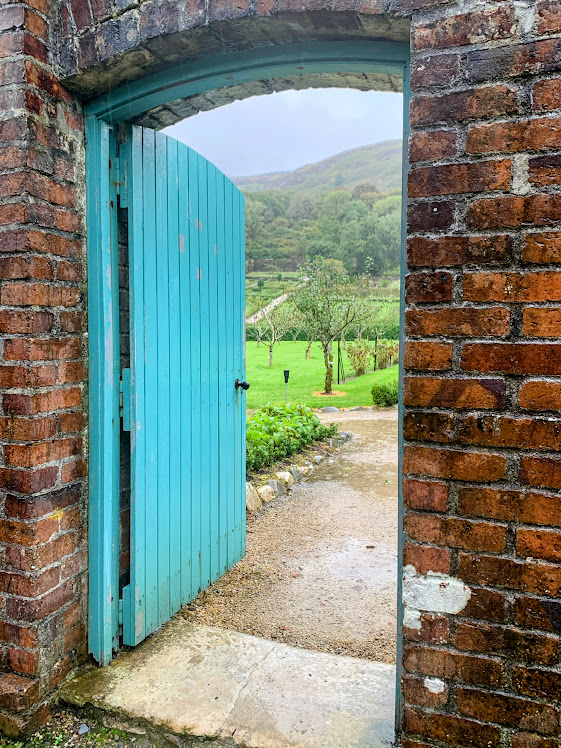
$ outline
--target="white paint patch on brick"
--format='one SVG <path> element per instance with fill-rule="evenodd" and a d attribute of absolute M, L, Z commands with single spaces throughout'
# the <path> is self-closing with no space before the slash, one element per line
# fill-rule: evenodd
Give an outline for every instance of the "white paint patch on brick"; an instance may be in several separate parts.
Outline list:
<path fill-rule="evenodd" d="M 523 195 L 527 194 L 530 190 L 529 177 L 529 157 L 524 154 L 515 154 L 512 158 L 512 191 L 514 194 Z"/>
<path fill-rule="evenodd" d="M 471 591 L 461 580 L 443 574 L 430 571 L 425 575 L 418 574 L 413 566 L 409 565 L 404 568 L 403 575 L 403 591 L 402 596 L 405 609 L 404 618 L 413 612 L 424 611 L 439 613 L 457 614 L 463 610 L 471 597 Z"/>
<path fill-rule="evenodd" d="M 441 679 L 435 678 L 426 677 L 424 680 L 424 685 L 431 693 L 435 694 L 439 694 L 445 691 L 445 683 Z"/>
<path fill-rule="evenodd" d="M 412 629 L 417 631 L 421 630 L 421 616 L 420 612 L 421 611 L 406 607 L 404 610 L 403 622 L 403 626 L 408 629 Z"/>

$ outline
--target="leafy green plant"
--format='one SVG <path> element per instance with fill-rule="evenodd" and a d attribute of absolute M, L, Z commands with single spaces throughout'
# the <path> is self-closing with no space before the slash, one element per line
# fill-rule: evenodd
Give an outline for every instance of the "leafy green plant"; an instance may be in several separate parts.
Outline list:
<path fill-rule="evenodd" d="M 398 382 L 397 379 L 393 381 L 385 383 L 377 383 L 372 386 L 371 392 L 374 405 L 381 407 L 390 407 L 398 402 Z"/>
<path fill-rule="evenodd" d="M 336 423 L 325 427 L 310 408 L 301 404 L 276 405 L 269 404 L 253 414 L 247 423 L 246 442 L 246 455 L 247 471 L 251 472 L 298 452 L 312 442 L 333 436 L 337 431 Z"/>

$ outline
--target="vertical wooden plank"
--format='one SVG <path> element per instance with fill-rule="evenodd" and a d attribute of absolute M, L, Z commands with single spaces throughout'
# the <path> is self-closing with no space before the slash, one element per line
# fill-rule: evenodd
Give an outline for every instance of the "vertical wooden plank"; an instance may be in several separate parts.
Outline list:
<path fill-rule="evenodd" d="M 156 486 L 157 504 L 157 626 L 166 621 L 171 617 L 170 598 L 170 458 L 170 336 L 169 303 L 170 296 L 167 198 L 168 193 L 167 150 L 168 137 L 158 131 L 155 135 L 155 192 L 156 270 L 156 336 L 155 347 L 157 351 L 156 391 L 157 415 L 157 482 Z"/>
<path fill-rule="evenodd" d="M 117 246 L 112 225 L 116 220 L 114 208 L 110 210 L 110 200 L 116 200 L 114 189 L 110 187 L 109 163 L 111 134 L 108 125 L 93 115 L 86 118 L 86 175 L 89 340 L 89 602 L 88 610 L 89 628 L 89 650 L 101 665 L 108 664 L 117 645 L 118 615 L 119 447 L 119 404 L 118 400 L 119 350 L 118 282 L 116 278 L 118 269 Z"/>
<path fill-rule="evenodd" d="M 235 422 L 236 396 L 235 381 L 234 316 L 234 245 L 232 227 L 234 186 L 229 180 L 225 178 L 225 198 L 224 202 L 226 249 L 226 309 L 230 311 L 225 321 L 225 334 L 223 343 L 226 353 L 227 402 L 226 409 L 226 435 L 231 441 L 227 452 L 228 458 L 227 467 L 228 497 L 227 501 L 228 519 L 228 568 L 235 564 L 236 554 L 233 533 L 235 525 L 235 453 L 233 441 L 235 437 Z"/>
<path fill-rule="evenodd" d="M 144 420 L 145 406 L 145 370 L 143 365 L 145 344 L 144 315 L 144 258 L 143 193 L 144 189 L 143 170 L 143 135 L 141 127 L 132 127 L 128 133 L 129 145 L 128 170 L 129 238 L 129 258 L 131 377 L 130 397 L 131 417 L 132 426 L 131 431 L 131 554 L 130 585 L 124 590 L 123 623 L 123 642 L 128 645 L 134 645 L 146 636 L 145 603 L 145 549 L 146 537 L 145 508 L 146 484 L 144 467 L 146 456 L 146 432 Z"/>
<path fill-rule="evenodd" d="M 189 149 L 180 144 L 178 150 L 179 257 L 178 268 L 179 275 L 180 357 L 180 372 L 181 380 L 179 405 L 178 409 L 180 422 L 180 511 L 179 515 L 180 531 L 181 604 L 188 602 L 192 597 L 193 584 L 192 579 L 192 546 L 191 527 L 192 505 L 191 468 L 192 432 L 191 422 L 192 418 L 191 336 L 190 313 L 190 237 L 189 193 L 190 154 Z"/>
<path fill-rule="evenodd" d="M 202 437 L 201 422 L 201 329 L 199 236 L 199 171 L 198 162 L 200 157 L 194 151 L 190 151 L 189 158 L 189 220 L 190 268 L 189 272 L 190 294 L 191 354 L 191 429 L 192 433 L 190 466 L 192 501 L 191 526 L 192 580 L 193 581 L 192 596 L 196 595 L 201 588 L 201 444 Z"/>
<path fill-rule="evenodd" d="M 229 311 L 226 305 L 226 268 L 228 248 L 226 242 L 225 217 L 225 176 L 217 171 L 216 190 L 217 232 L 217 292 L 218 312 L 217 347 L 219 372 L 218 381 L 219 393 L 218 397 L 219 419 L 218 449 L 219 461 L 219 500 L 218 504 L 219 520 L 219 565 L 220 573 L 224 573 L 228 567 L 228 509 L 229 487 L 228 473 L 230 448 L 227 420 L 228 396 L 228 387 L 231 383 L 228 375 L 227 360 L 227 327 L 229 316 Z"/>
<path fill-rule="evenodd" d="M 240 216 L 241 194 L 237 188 L 233 187 L 232 224 L 233 256 L 233 291 L 234 297 L 233 316 L 234 374 L 240 381 L 244 380 L 241 313 L 242 307 L 242 291 L 240 281 L 244 259 L 241 254 Z M 242 488 L 245 482 L 242 472 L 242 448 L 246 447 L 242 441 L 243 435 L 242 414 L 245 413 L 245 391 L 240 387 L 236 391 L 234 434 L 234 525 L 235 563 L 242 557 L 242 515 L 245 516 L 245 497 Z"/>
<path fill-rule="evenodd" d="M 207 170 L 208 161 L 199 156 L 198 163 L 198 172 L 199 208 L 198 213 L 199 249 L 200 326 L 201 342 L 201 392 L 200 407 L 201 429 L 201 445 L 200 464 L 192 468 L 200 470 L 201 512 L 201 588 L 206 588 L 210 583 L 210 525 L 211 521 L 210 502 L 210 451 L 214 448 L 210 436 L 210 388 L 209 384 L 210 370 L 210 309 L 209 286 L 209 267 L 208 194 L 209 188 Z"/>
<path fill-rule="evenodd" d="M 207 163 L 208 209 L 207 223 L 208 227 L 208 279 L 209 301 L 209 438 L 211 447 L 209 451 L 209 491 L 208 498 L 210 522 L 209 527 L 210 561 L 210 582 L 214 581 L 220 576 L 219 551 L 220 536 L 219 531 L 219 479 L 218 450 L 219 446 L 218 413 L 219 392 L 218 387 L 218 349 L 219 341 L 218 318 L 218 257 L 217 234 L 217 188 L 218 170 L 211 164 Z"/>
<path fill-rule="evenodd" d="M 238 327 L 239 342 L 241 349 L 241 379 L 246 380 L 246 354 L 245 305 L 245 198 L 242 192 L 238 190 L 238 228 L 239 244 L 238 267 L 238 280 L 240 291 L 240 300 L 238 312 L 241 316 Z M 240 530 L 241 534 L 240 541 L 240 559 L 244 557 L 246 552 L 246 518 L 245 495 L 246 460 L 246 402 L 247 394 L 244 390 L 243 400 L 240 411 L 241 427 L 239 436 L 240 450 L 240 489 L 241 493 L 240 502 L 241 519 Z"/>
<path fill-rule="evenodd" d="M 169 368 L 170 373 L 169 396 L 169 442 L 170 446 L 169 463 L 170 476 L 169 495 L 169 545 L 170 567 L 170 607 L 173 614 L 181 605 L 181 536 L 180 532 L 181 502 L 181 483 L 182 463 L 180 446 L 182 415 L 180 404 L 181 396 L 181 350 L 182 346 L 180 300 L 180 268 L 179 263 L 181 242 L 179 232 L 179 199 L 178 142 L 168 137 L 167 142 L 167 230 L 169 293 L 169 337 L 170 345 Z"/>
<path fill-rule="evenodd" d="M 144 521 L 146 529 L 145 560 L 145 622 L 147 633 L 158 627 L 158 538 L 159 534 L 158 517 L 158 409 L 158 365 L 157 317 L 158 313 L 157 282 L 157 263 L 156 198 L 156 170 L 155 133 L 145 128 L 143 134 L 143 163 L 144 175 L 143 208 L 144 238 L 143 246 L 144 256 L 144 311 L 145 339 L 144 358 L 137 363 L 145 367 L 145 406 L 144 415 L 146 447 L 145 464 L 146 485 Z"/>

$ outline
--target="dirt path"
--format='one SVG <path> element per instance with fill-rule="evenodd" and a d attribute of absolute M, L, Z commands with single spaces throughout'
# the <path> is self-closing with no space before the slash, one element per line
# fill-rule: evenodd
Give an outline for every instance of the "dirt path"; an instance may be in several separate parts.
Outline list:
<path fill-rule="evenodd" d="M 352 431 L 353 439 L 331 463 L 320 466 L 309 480 L 297 485 L 288 496 L 275 500 L 257 515 L 248 517 L 247 555 L 238 565 L 184 609 L 184 615 L 194 622 L 231 629 L 305 648 L 366 658 L 391 663 L 395 662 L 397 550 L 397 411 L 359 411 L 322 414 L 322 420 L 339 422 L 341 429 Z"/>

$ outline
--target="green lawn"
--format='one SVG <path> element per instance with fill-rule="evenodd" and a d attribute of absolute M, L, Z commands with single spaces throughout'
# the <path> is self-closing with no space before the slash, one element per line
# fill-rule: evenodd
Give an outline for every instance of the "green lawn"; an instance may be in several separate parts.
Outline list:
<path fill-rule="evenodd" d="M 268 348 L 263 344 L 258 347 L 256 341 L 248 341 L 246 350 L 247 356 L 247 378 L 251 385 L 247 393 L 247 408 L 253 410 L 261 407 L 268 403 L 284 403 L 285 393 L 283 370 L 287 367 L 290 371 L 288 390 L 288 402 L 301 402 L 313 407 L 322 407 L 329 404 L 338 407 L 349 407 L 361 405 L 373 405 L 370 390 L 374 382 L 384 382 L 396 379 L 398 372 L 397 366 L 367 374 L 338 385 L 334 382 L 333 389 L 345 392 L 345 396 L 321 397 L 314 396 L 313 392 L 323 390 L 325 370 L 320 346 L 316 343 L 312 348 L 312 357 L 305 361 L 304 356 L 307 345 L 305 341 L 284 341 L 275 347 L 273 368 L 268 367 Z M 352 369 L 345 355 L 345 373 L 352 376 Z"/>

